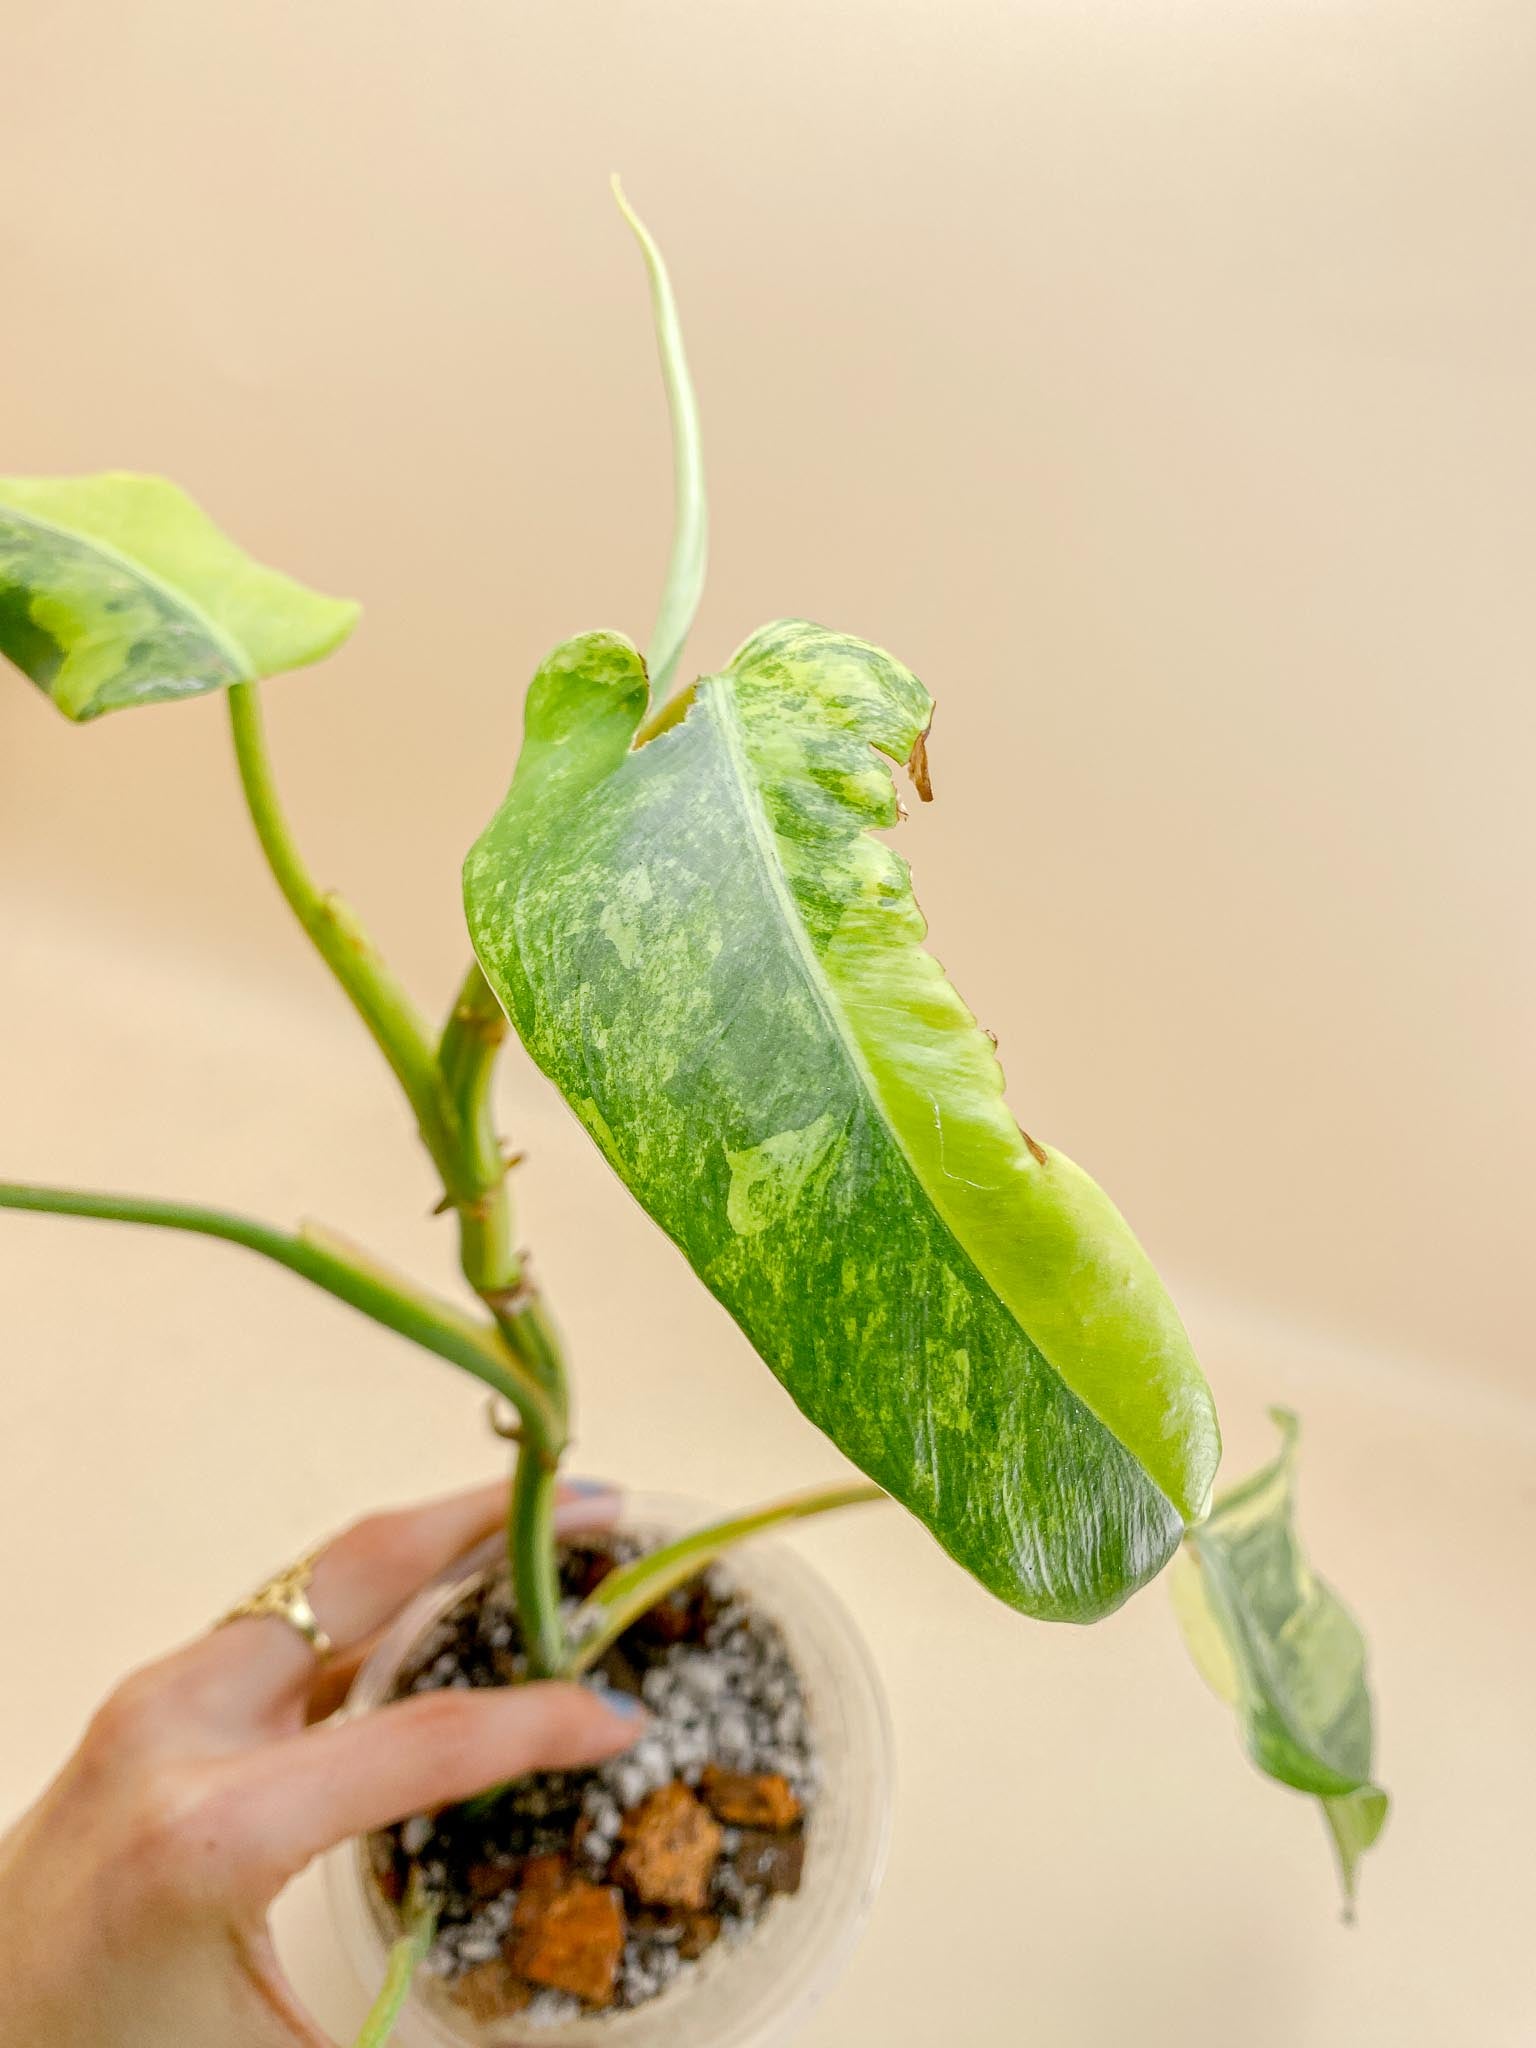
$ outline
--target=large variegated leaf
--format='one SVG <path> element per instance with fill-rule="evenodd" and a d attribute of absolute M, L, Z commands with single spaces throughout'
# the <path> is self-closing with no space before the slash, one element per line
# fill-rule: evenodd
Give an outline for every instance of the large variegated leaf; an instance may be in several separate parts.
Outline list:
<path fill-rule="evenodd" d="M 1024 1137 L 1005 1106 L 994 1049 L 921 944 L 925 931 L 903 860 L 870 832 L 897 820 L 890 761 L 906 761 L 924 737 L 933 707 L 915 676 L 875 647 L 800 622 L 768 627 L 694 692 L 685 718 L 635 746 L 649 696 L 643 664 L 627 640 L 592 634 L 557 649 L 529 690 L 524 747 L 508 799 L 466 864 L 466 903 L 477 953 L 522 1037 L 627 1183 L 741 1325 L 800 1406 L 867 1473 L 916 1512 L 960 1562 L 1008 1602 L 1041 1616 L 1085 1620 L 1104 1614 L 1161 1567 L 1207 1500 L 1219 1446 L 1210 1397 L 1174 1308 L 1130 1231 L 1101 1191 L 1063 1155 Z"/>
<path fill-rule="evenodd" d="M 43 689 L 70 719 L 83 722 L 119 708 L 202 694 L 235 683 L 252 681 L 316 661 L 346 638 L 357 618 L 357 606 L 315 594 L 247 558 L 177 487 L 157 478 L 113 473 L 66 479 L 0 479 L 0 651 Z"/>
<path fill-rule="evenodd" d="M 1347 1903 L 1353 1904 L 1357 1862 L 1385 1824 L 1388 1797 L 1372 1780 L 1372 1711 L 1362 1633 L 1335 1594 L 1312 1573 L 1295 1535 L 1293 1516 L 1297 1421 L 1287 1410 L 1271 1410 L 1284 1442 L 1272 1463 L 1217 1502 L 1207 1522 L 1191 1532 L 1170 1580 L 1175 1606 L 1194 1660 L 1212 1689 L 1237 1710 L 1246 1746 L 1258 1767 L 1278 1782 L 1318 1797 L 1336 1849 Z"/>

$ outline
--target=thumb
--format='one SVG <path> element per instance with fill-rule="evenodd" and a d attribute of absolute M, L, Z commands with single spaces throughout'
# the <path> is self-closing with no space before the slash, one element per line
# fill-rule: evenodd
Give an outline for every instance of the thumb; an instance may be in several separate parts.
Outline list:
<path fill-rule="evenodd" d="M 561 1770 L 595 1764 L 633 1745 L 648 1719 L 638 1701 L 569 1683 L 537 1683 L 496 1689 L 446 1690 L 405 1699 L 353 1720 L 322 1725 L 250 1753 L 235 1764 L 224 1812 L 228 1835 L 249 1854 L 249 1867 L 268 1898 L 317 1854 L 354 1835 L 467 1798 L 499 1782 L 539 1770 Z"/>

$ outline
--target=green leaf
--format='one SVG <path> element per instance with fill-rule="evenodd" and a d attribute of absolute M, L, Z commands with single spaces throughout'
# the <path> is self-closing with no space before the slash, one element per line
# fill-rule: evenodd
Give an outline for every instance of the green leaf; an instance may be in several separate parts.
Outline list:
<path fill-rule="evenodd" d="M 359 615 L 356 605 L 320 596 L 248 559 L 178 487 L 158 478 L 111 473 L 68 479 L 0 479 L 0 651 L 46 692 L 65 715 L 80 723 L 120 708 L 186 697 L 280 673 L 320 659 L 347 637 Z"/>
<path fill-rule="evenodd" d="M 1314 1575 L 1297 1540 L 1293 1521 L 1297 1420 L 1288 1410 L 1270 1411 L 1282 1437 L 1282 1449 L 1271 1463 L 1217 1502 L 1207 1522 L 1190 1532 L 1170 1581 L 1176 1611 L 1196 1665 L 1214 1691 L 1237 1710 L 1246 1747 L 1259 1768 L 1278 1782 L 1319 1798 L 1337 1852 L 1347 1905 L 1353 1905 L 1357 1860 L 1375 1841 L 1386 1820 L 1388 1797 L 1372 1781 L 1372 1710 L 1362 1633 L 1337 1596 Z"/>
<path fill-rule="evenodd" d="M 1205 1506 L 1220 1446 L 1210 1397 L 1174 1308 L 1135 1239 L 1099 1188 L 1061 1154 L 1025 1138 L 1006 1108 L 994 1049 L 927 953 L 905 862 L 870 831 L 897 822 L 890 762 L 919 757 L 933 707 L 918 679 L 877 647 L 793 621 L 767 627 L 693 692 L 686 717 L 635 748 L 648 697 L 644 666 L 627 640 L 591 634 L 555 650 L 530 687 L 523 751 L 509 797 L 466 863 L 467 914 L 482 966 L 525 1042 L 645 1207 L 679 1245 L 808 1416 L 871 1478 L 918 1514 L 959 1561 L 1010 1604 L 1041 1616 L 1088 1621 L 1110 1610 L 1159 1569 Z"/>

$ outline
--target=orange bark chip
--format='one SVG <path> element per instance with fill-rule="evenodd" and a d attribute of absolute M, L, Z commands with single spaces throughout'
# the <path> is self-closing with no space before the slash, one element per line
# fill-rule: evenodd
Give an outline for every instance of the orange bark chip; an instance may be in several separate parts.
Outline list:
<path fill-rule="evenodd" d="M 700 1788 L 702 1798 L 717 1818 L 730 1824 L 778 1831 L 791 1827 L 801 1818 L 801 1805 L 786 1778 L 778 1773 L 745 1774 L 710 1766 L 703 1772 Z"/>
<path fill-rule="evenodd" d="M 626 1935 L 626 1919 L 620 1894 L 615 1887 L 594 1884 L 580 1877 L 552 1872 L 543 1866 L 559 1865 L 559 1858 L 535 1858 L 531 1862 L 515 1909 L 506 1957 L 513 1971 L 530 1983 L 574 1994 L 590 2006 L 611 2005 Z"/>
<path fill-rule="evenodd" d="M 614 1871 L 622 1883 L 645 1903 L 702 1911 L 708 1903 L 709 1886 L 720 1852 L 723 1832 L 717 1821 L 686 1786 L 675 1780 L 650 1794 L 625 1820 L 621 1829 L 622 1847 Z"/>

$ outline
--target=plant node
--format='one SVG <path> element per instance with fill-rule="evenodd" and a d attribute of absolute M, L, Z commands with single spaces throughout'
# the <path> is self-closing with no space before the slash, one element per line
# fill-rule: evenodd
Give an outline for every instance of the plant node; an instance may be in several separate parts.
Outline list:
<path fill-rule="evenodd" d="M 519 1261 L 521 1272 L 516 1282 L 508 1286 L 482 1290 L 482 1299 L 497 1318 L 515 1317 L 530 1309 L 538 1299 L 538 1290 L 526 1272 L 526 1254 L 521 1254 Z"/>
<path fill-rule="evenodd" d="M 500 1439 L 522 1445 L 524 1441 L 524 1434 L 521 1422 L 514 1414 L 509 1419 L 500 1412 L 497 1397 L 493 1395 L 486 1404 L 487 1419 L 492 1432 Z"/>

